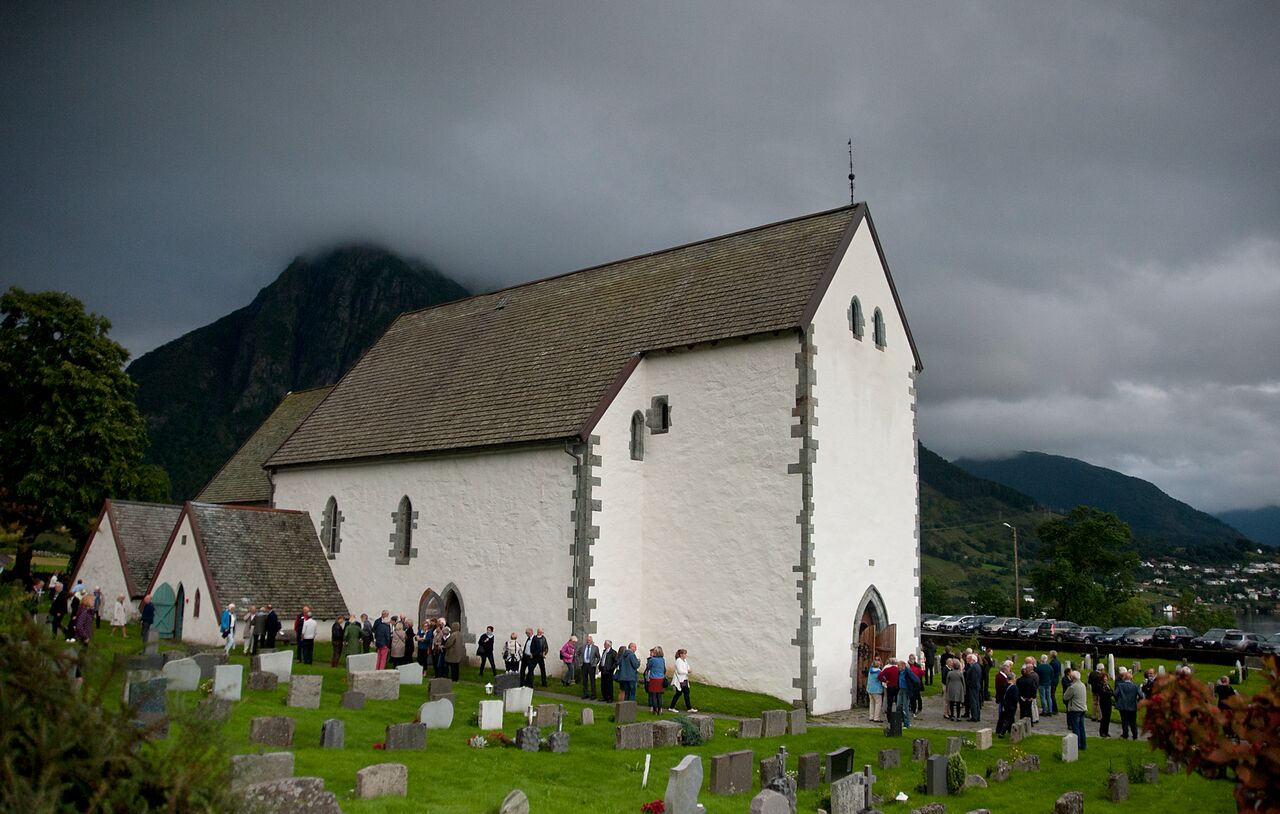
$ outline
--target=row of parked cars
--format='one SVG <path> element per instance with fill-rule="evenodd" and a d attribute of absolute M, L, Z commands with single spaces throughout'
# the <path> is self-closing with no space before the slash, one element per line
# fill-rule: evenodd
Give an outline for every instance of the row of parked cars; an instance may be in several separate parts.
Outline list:
<path fill-rule="evenodd" d="M 1096 626 L 1082 626 L 1067 620 L 1043 619 L 1023 619 L 985 615 L 965 615 L 943 616 L 923 614 L 921 627 L 927 632 L 1012 637 L 1081 644 L 1113 645 L 1117 644 L 1221 650 L 1249 653 L 1280 653 L 1280 632 L 1267 637 L 1236 629 L 1212 629 L 1199 636 L 1186 626 L 1167 625 L 1152 627 L 1115 627 L 1105 630 Z"/>

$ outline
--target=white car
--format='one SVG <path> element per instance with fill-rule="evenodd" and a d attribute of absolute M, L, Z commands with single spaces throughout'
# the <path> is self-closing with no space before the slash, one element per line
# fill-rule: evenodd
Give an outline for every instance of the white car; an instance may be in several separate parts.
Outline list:
<path fill-rule="evenodd" d="M 942 616 L 937 618 L 931 619 L 922 623 L 922 627 L 923 629 L 936 632 L 940 629 L 940 625 L 950 620 L 956 619 L 956 616 Z"/>

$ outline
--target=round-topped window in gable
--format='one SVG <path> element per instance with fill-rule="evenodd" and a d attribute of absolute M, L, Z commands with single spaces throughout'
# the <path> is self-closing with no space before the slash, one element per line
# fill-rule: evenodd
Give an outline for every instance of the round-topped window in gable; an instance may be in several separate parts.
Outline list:
<path fill-rule="evenodd" d="M 849 312 L 850 329 L 854 338 L 859 340 L 863 339 L 865 322 L 861 304 L 858 297 L 854 296 L 851 301 Z"/>
<path fill-rule="evenodd" d="M 643 413 L 637 410 L 632 415 L 630 429 L 630 459 L 638 461 L 643 460 L 644 452 L 644 441 L 645 417 Z"/>
<path fill-rule="evenodd" d="M 876 347 L 882 349 L 886 347 L 886 330 L 884 317 L 880 309 L 876 308 L 873 315 L 873 323 L 874 339 Z"/>

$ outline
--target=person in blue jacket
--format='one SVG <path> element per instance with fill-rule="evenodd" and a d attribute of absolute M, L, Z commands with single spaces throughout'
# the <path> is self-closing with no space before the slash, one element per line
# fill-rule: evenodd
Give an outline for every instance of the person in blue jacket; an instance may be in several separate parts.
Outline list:
<path fill-rule="evenodd" d="M 637 647 L 636 642 L 631 642 L 626 648 L 621 650 L 618 660 L 618 666 L 615 676 L 615 680 L 623 690 L 623 700 L 634 700 L 636 696 L 636 688 L 640 666 L 639 659 L 635 652 Z"/>
<path fill-rule="evenodd" d="M 884 688 L 879 678 L 881 670 L 881 660 L 876 657 L 868 670 L 866 690 L 869 698 L 869 722 L 883 723 L 883 712 Z"/>
<path fill-rule="evenodd" d="M 1128 670 L 1121 668 L 1114 688 L 1115 700 L 1115 707 L 1119 713 L 1122 727 L 1122 739 L 1131 738 L 1135 740 L 1138 738 L 1137 717 L 1137 710 L 1140 697 L 1138 685 L 1134 683 Z"/>
<path fill-rule="evenodd" d="M 902 714 L 902 723 L 904 728 L 910 728 L 910 714 L 911 702 L 922 690 L 922 681 L 909 667 L 905 660 L 899 660 L 898 664 L 899 692 L 899 702 L 898 706 Z"/>
<path fill-rule="evenodd" d="M 651 649 L 645 667 L 646 688 L 648 693 L 648 701 L 651 712 L 660 716 L 665 688 L 665 660 L 663 650 L 659 645 Z"/>

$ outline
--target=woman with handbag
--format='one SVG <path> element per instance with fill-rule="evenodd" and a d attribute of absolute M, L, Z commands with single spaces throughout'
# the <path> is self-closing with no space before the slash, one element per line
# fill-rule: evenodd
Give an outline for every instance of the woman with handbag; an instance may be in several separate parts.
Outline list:
<path fill-rule="evenodd" d="M 515 672 L 519 669 L 521 653 L 521 648 L 518 641 L 517 633 L 513 631 L 510 636 L 509 640 L 504 644 L 503 651 L 504 664 L 507 672 Z"/>
<path fill-rule="evenodd" d="M 665 661 L 661 646 L 652 647 L 646 663 L 644 672 L 650 710 L 655 715 L 661 715 L 661 705 L 667 681 L 665 675 Z"/>
<path fill-rule="evenodd" d="M 697 709 L 691 706 L 689 687 L 689 678 L 690 668 L 686 659 L 687 650 L 682 648 L 676 652 L 674 664 L 674 677 L 671 683 L 674 693 L 669 706 L 669 712 L 676 712 L 676 705 L 682 694 L 686 705 L 686 712 L 696 713 Z"/>

